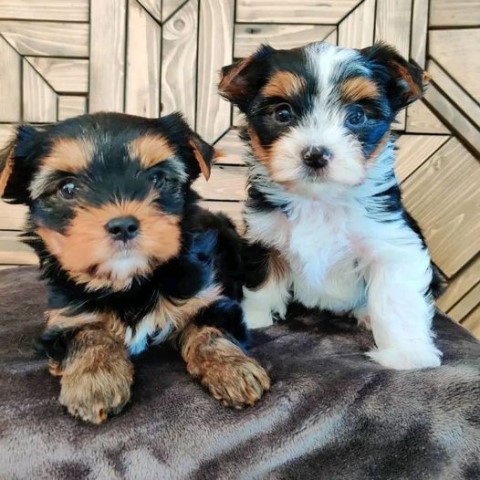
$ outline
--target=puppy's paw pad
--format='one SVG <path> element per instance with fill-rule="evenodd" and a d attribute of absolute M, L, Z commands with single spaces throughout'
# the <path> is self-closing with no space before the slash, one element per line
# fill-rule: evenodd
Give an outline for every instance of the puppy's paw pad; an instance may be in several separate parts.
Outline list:
<path fill-rule="evenodd" d="M 437 367 L 441 365 L 441 352 L 434 347 L 427 345 L 425 347 L 413 350 L 405 349 L 394 349 L 372 350 L 366 355 L 378 363 L 387 368 L 402 370 L 429 368 Z"/>
<path fill-rule="evenodd" d="M 246 356 L 238 356 L 233 358 L 227 357 L 221 362 L 214 364 L 210 364 L 208 371 L 201 377 L 201 383 L 209 390 L 213 397 L 221 401 L 223 405 L 230 407 L 239 408 L 254 405 L 270 387 L 270 380 L 266 371 L 254 360 Z"/>

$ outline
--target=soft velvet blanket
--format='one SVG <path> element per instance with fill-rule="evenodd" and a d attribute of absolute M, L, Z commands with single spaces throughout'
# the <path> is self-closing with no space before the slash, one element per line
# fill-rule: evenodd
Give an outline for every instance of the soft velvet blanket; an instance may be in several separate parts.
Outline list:
<path fill-rule="evenodd" d="M 404 372 L 387 370 L 367 359 L 363 354 L 372 344 L 371 334 L 357 327 L 348 319 L 337 319 L 317 313 L 291 311 L 289 323 L 254 332 L 252 354 L 269 370 L 273 383 L 272 389 L 257 406 L 240 411 L 225 409 L 190 378 L 176 352 L 164 346 L 150 351 L 137 361 L 133 401 L 120 415 L 99 426 L 85 425 L 67 415 L 58 402 L 59 381 L 48 374 L 45 359 L 37 357 L 30 345 L 42 327 L 46 296 L 35 269 L 23 268 L 0 272 L 0 479 L 7 479 L 233 479 L 433 479 L 480 479 L 480 345 L 467 331 L 439 313 L 435 321 L 438 344 L 444 353 L 444 365 L 438 369 Z"/>

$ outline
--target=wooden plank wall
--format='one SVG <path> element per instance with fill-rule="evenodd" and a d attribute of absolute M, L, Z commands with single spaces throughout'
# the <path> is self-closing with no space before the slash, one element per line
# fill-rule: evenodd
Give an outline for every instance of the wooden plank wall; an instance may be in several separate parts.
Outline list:
<path fill-rule="evenodd" d="M 381 38 L 395 44 L 402 54 L 429 70 L 433 79 L 424 101 L 413 105 L 398 120 L 397 128 L 401 134 L 397 173 L 402 182 L 407 206 L 423 228 L 435 262 L 450 282 L 448 289 L 438 305 L 480 337 L 480 82 L 480 57 L 476 48 L 480 42 L 480 0 L 341 0 L 333 2 L 250 0 L 25 0 L 1 0 L 0 5 L 0 143 L 6 142 L 12 125 L 20 121 L 41 123 L 64 119 L 87 111 L 116 110 L 150 116 L 181 109 L 201 135 L 228 153 L 215 167 L 209 185 L 200 179 L 196 186 L 209 208 L 225 210 L 241 223 L 241 202 L 245 196 L 245 168 L 235 126 L 242 120 L 216 93 L 217 73 L 221 66 L 249 54 L 263 41 L 284 49 L 320 39 L 347 47 L 364 47 Z M 0 266 L 34 264 L 35 256 L 15 238 L 24 219 L 24 207 L 0 204 Z"/>

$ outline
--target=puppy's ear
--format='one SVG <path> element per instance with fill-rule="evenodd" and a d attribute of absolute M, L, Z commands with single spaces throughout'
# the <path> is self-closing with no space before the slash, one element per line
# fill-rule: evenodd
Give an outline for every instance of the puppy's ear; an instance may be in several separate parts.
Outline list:
<path fill-rule="evenodd" d="M 195 158 L 198 164 L 200 171 L 206 180 L 208 181 L 211 171 L 211 166 L 215 158 L 220 157 L 220 152 L 203 140 L 199 135 L 192 131 L 189 140 L 189 145 L 193 152 Z"/>
<path fill-rule="evenodd" d="M 0 197 L 15 203 L 27 203 L 28 199 L 28 186 L 33 173 L 32 168 L 28 161 L 28 154 L 30 145 L 33 138 L 37 132 L 34 128 L 28 125 L 21 125 L 17 127 L 13 137 L 0 151 Z"/>
<path fill-rule="evenodd" d="M 373 70 L 385 85 L 387 95 L 394 110 L 398 111 L 422 97 L 429 78 L 428 74 L 414 64 L 410 63 L 399 54 L 395 48 L 382 42 L 380 42 L 359 51 L 372 65 Z"/>
<path fill-rule="evenodd" d="M 222 68 L 220 74 L 220 81 L 218 87 L 220 95 L 239 107 L 244 113 L 248 105 L 266 81 L 268 72 L 268 58 L 277 50 L 267 45 L 262 45 L 254 54 L 249 57 L 243 59 Z"/>

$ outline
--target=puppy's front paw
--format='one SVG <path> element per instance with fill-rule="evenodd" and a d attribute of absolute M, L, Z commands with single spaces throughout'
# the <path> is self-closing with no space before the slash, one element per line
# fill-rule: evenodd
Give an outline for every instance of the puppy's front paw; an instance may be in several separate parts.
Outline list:
<path fill-rule="evenodd" d="M 121 364 L 117 364 L 111 368 L 100 366 L 93 371 L 78 372 L 71 368 L 62 376 L 59 402 L 66 407 L 71 415 L 78 417 L 87 422 L 95 424 L 99 424 L 106 420 L 109 415 L 119 413 L 123 408 L 130 398 L 133 379 L 133 366 L 125 361 Z"/>
<path fill-rule="evenodd" d="M 221 401 L 224 406 L 238 408 L 254 405 L 270 387 L 270 380 L 267 373 L 256 361 L 240 352 L 236 352 L 230 356 L 216 356 L 208 361 L 207 359 L 200 365 L 189 365 L 189 369 L 190 373 L 198 378 L 203 386 L 207 388 L 213 397 Z"/>
<path fill-rule="evenodd" d="M 385 367 L 400 370 L 418 369 L 425 368 L 437 367 L 441 365 L 441 359 L 442 355 L 440 351 L 433 346 L 428 344 L 414 349 L 402 348 L 395 348 L 376 350 L 370 351 L 367 355 L 372 359 Z"/>

